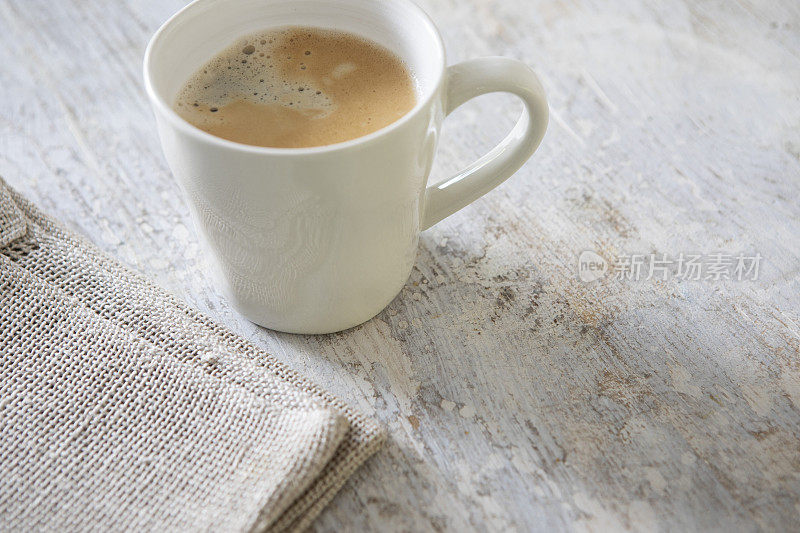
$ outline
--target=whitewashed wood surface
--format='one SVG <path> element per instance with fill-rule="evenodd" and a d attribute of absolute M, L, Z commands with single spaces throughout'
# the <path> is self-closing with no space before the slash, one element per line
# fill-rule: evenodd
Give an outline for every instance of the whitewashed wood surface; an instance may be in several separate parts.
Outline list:
<path fill-rule="evenodd" d="M 442 30 L 451 62 L 484 55 L 508 55 L 528 61 L 541 74 L 552 108 L 551 127 L 538 153 L 521 171 L 497 190 L 423 234 L 416 266 L 405 289 L 377 318 L 348 332 L 318 337 L 281 334 L 256 327 L 232 312 L 209 277 L 185 204 L 161 154 L 139 71 L 148 36 L 184 2 L 177 0 L 86 1 L 0 0 L 0 174 L 43 208 L 108 251 L 388 426 L 390 438 L 385 448 L 359 472 L 315 523 L 316 531 L 797 530 L 800 526 L 800 6 L 797 1 L 694 1 L 428 0 L 421 2 Z M 763 257 L 758 281 L 617 280 L 613 275 L 588 285 L 576 278 L 577 255 L 588 248 L 609 259 L 620 253 L 759 252 Z M 479 155 L 508 130 L 519 109 L 511 97 L 490 95 L 459 110 L 447 122 L 433 177 L 444 177 Z"/>

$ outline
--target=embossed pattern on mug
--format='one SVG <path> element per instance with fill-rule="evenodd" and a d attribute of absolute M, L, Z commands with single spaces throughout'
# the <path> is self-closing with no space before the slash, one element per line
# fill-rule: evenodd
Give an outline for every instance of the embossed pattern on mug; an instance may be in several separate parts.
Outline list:
<path fill-rule="evenodd" d="M 281 27 L 247 36 L 221 52 L 196 72 L 179 93 L 173 108 L 187 121 L 209 133 L 230 140 L 253 145 L 285 148 L 319 146 L 348 140 L 368 134 L 392 123 L 414 107 L 416 98 L 413 79 L 402 60 L 383 46 L 351 33 L 307 27 Z"/>

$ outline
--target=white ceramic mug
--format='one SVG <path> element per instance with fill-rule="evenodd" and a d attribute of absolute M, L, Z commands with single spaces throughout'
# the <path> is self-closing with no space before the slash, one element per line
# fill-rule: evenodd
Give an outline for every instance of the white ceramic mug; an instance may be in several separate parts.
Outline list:
<path fill-rule="evenodd" d="M 485 194 L 513 174 L 535 151 L 545 132 L 549 114 L 544 92 L 534 72 L 520 61 L 497 57 L 477 59 L 446 67 L 443 43 L 434 24 L 421 9 L 407 0 L 196 0 L 167 21 L 151 39 L 144 58 L 144 78 L 168 164 L 188 196 L 195 225 L 203 236 L 220 274 L 217 278 L 233 305 L 251 321 L 274 330 L 299 333 L 324 333 L 342 330 L 366 321 L 382 310 L 402 289 L 414 263 L 420 232 Z M 298 25 L 336 29 L 358 34 L 386 46 L 405 61 L 417 84 L 417 105 L 399 120 L 369 135 L 322 147 L 284 149 L 249 146 L 215 137 L 187 123 L 175 113 L 171 106 L 181 86 L 205 62 L 240 37 L 267 27 Z M 496 148 L 455 176 L 435 184 L 427 185 L 443 117 L 468 100 L 491 91 L 516 94 L 524 103 L 524 112 L 512 131 Z"/>

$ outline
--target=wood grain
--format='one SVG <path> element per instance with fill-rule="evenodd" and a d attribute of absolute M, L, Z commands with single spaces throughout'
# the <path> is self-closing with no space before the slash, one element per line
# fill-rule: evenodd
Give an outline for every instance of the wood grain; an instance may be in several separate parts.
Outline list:
<path fill-rule="evenodd" d="M 365 412 L 385 422 L 391 437 L 386 448 L 357 473 L 314 525 L 317 531 L 796 530 L 800 521 L 800 145 L 800 7 L 797 2 L 631 1 L 425 0 L 422 4 L 443 31 L 451 63 L 479 55 L 509 55 L 527 61 L 541 73 L 552 107 L 551 127 L 538 153 L 515 177 L 482 199 L 423 234 L 416 266 L 403 292 L 376 319 L 344 333 L 315 337 L 274 333 L 248 323 L 229 308 L 210 279 L 184 201 L 165 164 L 141 82 L 141 57 L 150 34 L 183 3 L 177 0 L 87 1 L 0 0 L 0 174 L 51 214 Z M 609 259 L 623 253 L 758 252 L 764 257 L 757 281 L 617 280 L 613 275 L 587 285 L 576 277 L 577 255 L 588 248 Z M 444 177 L 478 156 L 507 131 L 519 109 L 509 96 L 487 96 L 460 109 L 447 122 L 433 176 Z"/>

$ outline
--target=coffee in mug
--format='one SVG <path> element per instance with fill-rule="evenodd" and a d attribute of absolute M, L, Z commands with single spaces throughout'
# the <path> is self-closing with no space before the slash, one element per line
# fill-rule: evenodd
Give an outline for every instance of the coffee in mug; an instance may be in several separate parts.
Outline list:
<path fill-rule="evenodd" d="M 243 37 L 216 55 L 190 78 L 179 93 L 174 106 L 176 112 L 193 125 L 215 136 L 246 144 L 268 147 L 287 148 L 311 147 L 332 144 L 363 136 L 390 124 L 412 109 L 416 102 L 414 83 L 407 67 L 397 55 L 375 42 L 348 32 L 310 27 L 285 27 L 270 29 Z"/>

